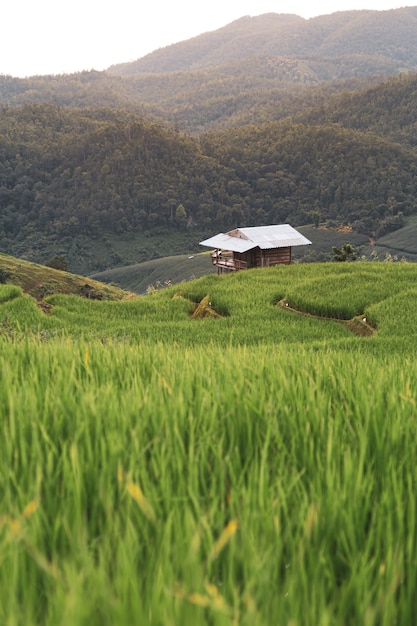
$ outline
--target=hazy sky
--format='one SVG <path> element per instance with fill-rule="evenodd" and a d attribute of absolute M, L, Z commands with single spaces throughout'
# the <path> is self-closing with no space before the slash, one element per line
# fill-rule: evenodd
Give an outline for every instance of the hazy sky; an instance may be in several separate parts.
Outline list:
<path fill-rule="evenodd" d="M 23 77 L 38 74 L 60 74 L 92 69 L 102 70 L 116 63 L 132 61 L 160 48 L 219 28 L 245 15 L 258 15 L 271 12 L 296 14 L 305 18 L 341 11 L 359 9 L 386 10 L 408 5 L 398 0 L 204 0 L 57 0 L 3 0 L 1 9 L 2 33 L 0 39 L 0 73 Z"/>

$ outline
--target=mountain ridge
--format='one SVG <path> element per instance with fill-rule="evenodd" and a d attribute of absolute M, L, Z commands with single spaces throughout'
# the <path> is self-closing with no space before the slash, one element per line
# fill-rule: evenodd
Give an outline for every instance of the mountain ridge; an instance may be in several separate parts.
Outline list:
<path fill-rule="evenodd" d="M 118 74 L 167 73 L 174 71 L 189 71 L 211 67 L 249 57 L 255 54 L 296 57 L 317 56 L 323 58 L 356 54 L 387 57 L 402 62 L 405 68 L 417 69 L 417 40 L 415 36 L 417 25 L 417 6 L 383 11 L 362 10 L 356 11 L 342 11 L 311 18 L 307 20 L 294 14 L 282 14 L 270 13 L 254 17 L 243 17 L 221 28 L 154 51 L 134 61 L 110 66 L 106 72 Z M 387 55 L 387 41 L 390 48 Z"/>

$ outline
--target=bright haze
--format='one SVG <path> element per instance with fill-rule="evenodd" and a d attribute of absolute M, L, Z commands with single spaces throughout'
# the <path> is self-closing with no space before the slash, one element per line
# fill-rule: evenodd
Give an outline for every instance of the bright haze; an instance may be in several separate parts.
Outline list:
<path fill-rule="evenodd" d="M 405 6 L 395 0 L 269 0 L 210 0 L 203 2 L 186 0 L 5 0 L 2 7 L 2 34 L 0 40 L 0 74 L 22 77 L 38 75 L 71 73 L 90 69 L 103 70 L 113 64 L 133 61 L 159 48 L 197 36 L 205 32 L 218 29 L 245 15 L 255 16 L 267 13 L 292 13 L 307 19 L 315 16 L 350 10 L 388 10 Z"/>

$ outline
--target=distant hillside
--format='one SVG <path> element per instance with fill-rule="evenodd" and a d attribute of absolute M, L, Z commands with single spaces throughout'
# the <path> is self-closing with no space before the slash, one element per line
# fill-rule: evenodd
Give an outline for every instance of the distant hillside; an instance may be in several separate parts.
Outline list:
<path fill-rule="evenodd" d="M 348 129 L 356 129 L 373 133 L 413 147 L 417 146 L 417 74 L 412 74 L 382 81 L 375 85 L 359 91 L 345 89 L 342 93 L 332 94 L 327 97 L 321 97 L 321 102 L 316 101 L 316 106 L 310 107 L 299 107 L 292 117 L 296 121 L 301 121 L 309 125 L 336 124 Z"/>
<path fill-rule="evenodd" d="M 38 76 L 27 78 L 17 78 L 10 76 L 0 76 L 0 104 L 15 106 L 28 103 L 32 104 L 49 103 L 63 106 L 80 108 L 95 107 L 128 108 L 133 106 L 137 109 L 139 104 L 132 81 L 124 81 L 122 78 L 93 70 L 76 73 L 68 75 Z"/>
<path fill-rule="evenodd" d="M 30 103 L 51 103 L 62 106 L 79 108 L 100 107 L 122 108 L 165 119 L 191 133 L 282 118 L 295 111 L 313 98 L 324 98 L 343 89 L 362 89 L 384 78 L 417 71 L 417 7 L 388 11 L 357 11 L 339 12 L 306 20 L 295 15 L 269 14 L 256 17 L 244 17 L 222 28 L 156 51 L 136 61 L 113 66 L 106 72 L 92 71 L 60 76 L 39 76 L 26 79 L 0 76 L 0 104 L 15 106 Z M 315 96 L 310 95 L 310 87 L 320 87 Z"/>
<path fill-rule="evenodd" d="M 343 128 L 339 125 L 320 125 L 296 124 L 289 120 L 259 126 L 236 128 L 206 135 L 201 141 L 206 154 L 217 158 L 220 163 L 235 168 L 234 187 L 244 199 L 252 181 L 256 189 L 263 192 L 261 204 L 251 203 L 251 218 L 254 223 L 283 221 L 298 224 L 330 220 L 351 224 L 354 231 L 376 237 L 402 226 L 402 216 L 416 213 L 416 189 L 409 187 L 409 193 L 404 193 L 407 184 L 417 180 L 414 174 L 416 155 L 412 149 L 373 134 Z M 235 215 L 240 215 L 239 224 L 247 219 L 244 201 L 235 207 Z M 278 198 L 279 214 L 275 212 Z"/>
<path fill-rule="evenodd" d="M 94 279 L 107 283 L 114 283 L 125 289 L 136 293 L 143 294 L 150 290 L 162 288 L 172 284 L 178 284 L 185 281 L 189 281 L 216 272 L 215 268 L 211 262 L 209 253 L 200 253 L 193 255 L 179 255 L 166 257 L 124 267 L 118 267 L 101 272 L 92 275 Z"/>
<path fill-rule="evenodd" d="M 304 26 L 305 20 L 295 15 L 269 13 L 258 17 L 243 17 L 217 30 L 205 33 L 193 38 L 157 50 L 136 61 L 111 66 L 108 71 L 115 74 L 164 73 L 193 70 L 221 65 L 225 63 L 232 62 L 257 54 L 267 53 L 271 54 L 286 55 L 291 47 L 292 34 Z M 272 42 L 281 42 L 276 44 L 275 50 L 271 49 Z"/>
<path fill-rule="evenodd" d="M 235 62 L 217 67 L 185 72 L 131 76 L 120 76 L 93 71 L 61 76 L 42 76 L 23 79 L 0 75 L 0 106 L 14 107 L 29 104 L 48 104 L 79 109 L 104 108 L 127 111 L 143 116 L 169 122 L 186 131 L 194 134 L 238 124 L 256 123 L 266 119 L 281 119 L 300 107 L 346 89 L 361 89 L 381 80 L 381 75 L 386 76 L 387 67 L 378 60 L 372 60 L 372 75 L 366 79 L 350 79 L 351 71 L 347 71 L 348 78 L 335 78 L 335 63 L 282 58 L 269 58 L 262 56 L 254 56 L 249 59 Z M 397 74 L 397 69 L 393 66 L 388 74 Z M 312 87 L 319 87 L 319 91 L 311 91 Z"/>
<path fill-rule="evenodd" d="M 100 109 L 80 111 L 60 108 L 50 105 L 39 105 L 5 109 L 0 116 L 0 247 L 4 252 L 17 254 L 36 261 L 46 261 L 53 253 L 67 256 L 71 270 L 86 273 L 126 261 L 124 248 L 135 247 L 134 259 L 128 254 L 130 262 L 181 251 L 189 247 L 183 242 L 192 226 L 197 232 L 205 227 L 200 220 L 209 219 L 211 214 L 230 204 L 216 184 L 230 175 L 216 160 L 204 155 L 196 142 L 183 134 L 127 113 Z M 177 239 L 168 251 L 159 245 L 160 253 L 153 251 L 153 236 L 168 233 Z M 135 237 L 145 232 L 146 236 L 139 243 Z M 115 237 L 123 245 L 112 244 Z"/>
<path fill-rule="evenodd" d="M 276 57 L 333 59 L 347 55 L 353 59 L 354 55 L 386 59 L 389 69 L 393 60 L 397 63 L 397 69 L 417 69 L 417 6 L 387 11 L 350 11 L 334 13 L 305 20 L 299 16 L 272 13 L 255 17 L 243 17 L 220 29 L 155 51 L 136 61 L 110 67 L 109 72 L 118 74 L 161 73 L 188 71 L 220 65 L 240 60 L 256 55 L 266 55 Z"/>
<path fill-rule="evenodd" d="M 48 104 L 1 108 L 0 113 L 0 250 L 42 263 L 55 254 L 66 255 L 71 270 L 86 275 L 108 268 L 181 253 L 194 254 L 202 237 L 240 225 L 325 223 L 350 224 L 354 232 L 376 238 L 403 226 L 404 218 L 417 213 L 417 173 L 416 162 L 417 76 L 389 80 L 359 92 L 325 97 L 314 91 L 305 101 L 300 94 L 295 114 L 282 120 L 235 127 L 194 137 L 132 111 L 103 108 L 70 109 Z"/>
<path fill-rule="evenodd" d="M 384 236 L 377 240 L 373 246 L 364 246 L 362 251 L 364 255 L 368 255 L 373 252 L 377 254 L 383 260 L 387 254 L 400 259 L 404 259 L 413 262 L 417 262 L 417 223 L 412 223 L 396 231 Z"/>

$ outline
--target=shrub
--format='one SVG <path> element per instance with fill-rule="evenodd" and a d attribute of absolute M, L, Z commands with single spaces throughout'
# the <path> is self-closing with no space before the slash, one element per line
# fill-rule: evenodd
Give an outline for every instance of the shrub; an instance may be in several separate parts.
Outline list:
<path fill-rule="evenodd" d="M 9 279 L 11 275 L 9 271 L 4 268 L 0 268 L 0 284 L 6 284 Z"/>
<path fill-rule="evenodd" d="M 67 260 L 64 256 L 60 255 L 56 255 L 50 259 L 46 264 L 46 266 L 55 269 L 63 271 L 67 271 L 68 269 L 68 264 Z"/>

